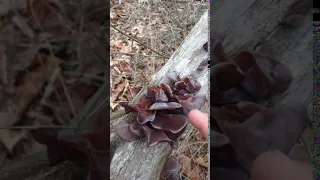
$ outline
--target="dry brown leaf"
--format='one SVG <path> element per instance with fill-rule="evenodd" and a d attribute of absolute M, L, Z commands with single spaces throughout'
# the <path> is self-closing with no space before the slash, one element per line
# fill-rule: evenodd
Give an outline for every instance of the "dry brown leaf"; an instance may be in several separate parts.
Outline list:
<path fill-rule="evenodd" d="M 143 87 L 133 87 L 129 86 L 128 91 L 129 96 L 128 96 L 130 101 L 134 99 L 135 96 L 139 93 L 142 88 Z"/>
<path fill-rule="evenodd" d="M 112 90 L 115 89 L 116 85 L 120 83 L 121 82 L 123 77 L 117 72 L 115 68 L 110 68 L 110 87 Z"/>
<path fill-rule="evenodd" d="M 120 50 L 120 52 L 125 53 L 131 53 L 132 51 L 132 47 L 129 45 L 125 46 L 123 46 Z"/>
<path fill-rule="evenodd" d="M 71 103 L 74 108 L 76 113 L 77 113 L 84 107 L 85 103 L 86 102 L 79 96 L 77 92 L 71 89 L 68 89 L 68 94 L 61 92 L 59 95 L 59 100 L 56 100 L 55 104 L 57 104 L 59 108 L 55 109 L 58 111 L 56 112 L 59 117 L 64 120 L 68 120 L 72 118 L 70 117 L 73 117 L 73 112 L 72 108 L 70 104 Z M 68 95 L 71 101 L 70 103 L 67 97 Z M 55 96 L 54 94 L 51 95 Z M 62 91 L 64 90 L 59 90 Z M 67 121 L 66 123 L 68 123 Z"/>
<path fill-rule="evenodd" d="M 131 72 L 132 70 L 132 69 L 128 63 L 123 61 L 120 61 L 119 64 L 119 70 L 123 72 Z"/>
<path fill-rule="evenodd" d="M 195 132 L 195 137 L 197 141 L 201 141 L 203 138 L 203 136 L 201 132 L 197 130 L 196 134 Z"/>
<path fill-rule="evenodd" d="M 111 41 L 110 44 L 112 46 L 117 50 L 123 49 L 121 48 L 124 46 L 124 42 L 122 40 L 118 40 L 116 41 Z"/>
<path fill-rule="evenodd" d="M 22 84 L 17 87 L 17 92 L 15 98 L 14 96 L 14 101 L 17 102 L 15 109 L 17 109 L 17 112 L 21 112 L 28 104 L 40 91 L 43 86 L 44 86 L 45 82 L 49 81 L 54 71 L 62 61 L 54 57 L 48 56 L 42 54 L 38 54 L 33 60 L 33 64 L 37 64 L 39 65 L 35 68 L 34 68 L 32 72 L 28 72 L 22 79 L 20 84 Z"/>
<path fill-rule="evenodd" d="M 183 174 L 191 180 L 196 180 L 201 179 L 200 177 L 202 172 L 201 168 L 199 166 L 195 166 L 191 158 L 185 155 L 181 155 L 180 158 L 180 162 L 182 165 L 182 174 Z"/>
<path fill-rule="evenodd" d="M 192 169 L 191 173 L 190 173 L 186 176 L 191 180 L 200 180 L 204 179 L 202 176 L 202 171 L 200 167 L 198 166 L 196 166 Z"/>
<path fill-rule="evenodd" d="M 42 31 L 51 33 L 54 36 L 58 36 L 67 35 L 69 31 L 67 28 L 66 22 L 63 21 L 63 18 L 59 17 L 62 16 L 57 12 L 61 11 L 59 9 L 60 7 L 58 3 L 57 5 L 57 1 L 46 1 L 46 2 L 42 0 L 32 0 L 34 1 L 30 1 L 29 8 L 29 14 L 32 18 L 32 23 L 34 27 L 36 27 Z"/>
<path fill-rule="evenodd" d="M 88 85 L 84 83 L 78 83 L 75 85 L 73 85 L 67 88 L 71 89 L 74 93 L 75 91 L 77 95 L 81 98 L 83 102 L 85 102 L 93 95 L 97 88 L 91 85 Z"/>
<path fill-rule="evenodd" d="M 187 176 L 192 170 L 192 160 L 187 156 L 183 154 L 179 157 L 179 160 L 182 165 L 182 174 L 186 175 Z"/>
<path fill-rule="evenodd" d="M 206 168 L 210 167 L 209 166 L 209 163 L 208 159 L 201 156 L 200 156 L 192 161 L 196 162 L 195 163 L 200 165 Z"/>
<path fill-rule="evenodd" d="M 164 65 L 165 61 L 162 59 L 158 60 L 157 59 L 154 63 L 154 66 L 155 70 L 161 69 L 160 68 Z"/>
<path fill-rule="evenodd" d="M 19 130 L 13 131 L 9 129 L 0 129 L 0 142 L 4 147 L 7 151 L 8 153 L 12 153 L 12 151 L 14 147 L 17 143 L 23 139 L 25 139 L 28 132 L 26 131 L 28 130 Z M 12 113 L 2 113 L 1 111 L 0 116 L 0 127 L 3 128 L 7 128 L 13 126 L 17 121 L 18 123 L 19 118 L 16 114 Z"/>
<path fill-rule="evenodd" d="M 110 103 L 112 110 L 114 110 L 114 108 L 118 105 L 113 102 L 120 96 L 120 95 L 128 84 L 130 82 L 126 79 L 122 79 L 122 80 L 116 87 L 112 92 L 111 94 Z"/>

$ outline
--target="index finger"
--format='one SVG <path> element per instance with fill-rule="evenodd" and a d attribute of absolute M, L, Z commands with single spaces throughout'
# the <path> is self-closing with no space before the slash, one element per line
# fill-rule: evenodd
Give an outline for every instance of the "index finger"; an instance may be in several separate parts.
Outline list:
<path fill-rule="evenodd" d="M 202 112 L 196 109 L 192 110 L 191 110 L 188 116 L 189 116 L 190 123 L 197 129 L 200 131 L 205 138 L 208 138 L 208 131 L 209 133 L 208 124 L 208 114 Z"/>

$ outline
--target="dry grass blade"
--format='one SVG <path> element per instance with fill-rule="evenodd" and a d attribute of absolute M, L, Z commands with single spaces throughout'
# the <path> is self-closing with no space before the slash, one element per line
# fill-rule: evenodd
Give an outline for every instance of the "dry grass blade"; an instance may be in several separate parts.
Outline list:
<path fill-rule="evenodd" d="M 12 20 L 15 25 L 28 37 L 32 40 L 36 37 L 36 36 L 33 30 L 21 16 L 17 15 L 13 17 L 12 16 Z"/>

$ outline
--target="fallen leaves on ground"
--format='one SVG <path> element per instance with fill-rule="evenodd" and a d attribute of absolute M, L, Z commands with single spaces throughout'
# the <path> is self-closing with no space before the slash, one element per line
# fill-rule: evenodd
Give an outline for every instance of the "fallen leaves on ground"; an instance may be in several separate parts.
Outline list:
<path fill-rule="evenodd" d="M 38 54 L 32 61 L 32 71 L 30 72 L 26 72 L 21 78 L 17 78 L 15 83 L 14 94 L 11 95 L 11 97 L 3 93 L 1 99 L 3 99 L 2 104 L 0 115 L 0 127 L 3 129 L 0 129 L 0 142 L 2 146 L 6 149 L 6 152 L 1 152 L 4 153 L 12 154 L 15 147 L 21 140 L 26 139 L 29 132 L 27 129 L 16 130 L 12 130 L 9 128 L 18 123 L 26 123 L 21 121 L 20 116 L 25 113 L 30 104 L 40 93 L 42 88 L 45 84 L 50 78 L 54 70 L 62 62 L 55 58 L 46 56 L 42 54 Z M 12 80 L 9 82 L 13 82 Z"/>
<path fill-rule="evenodd" d="M 185 155 L 181 155 L 180 157 L 180 161 L 182 165 L 182 174 L 186 177 L 191 180 L 195 180 L 204 179 L 206 178 L 203 173 L 203 167 L 201 167 L 197 164 L 195 162 L 195 160 L 194 160 L 189 157 Z"/>
<path fill-rule="evenodd" d="M 192 128 L 190 128 L 185 132 L 190 136 L 187 138 L 182 139 L 180 143 L 181 145 L 177 149 L 173 151 L 173 157 L 176 157 L 182 165 L 182 169 L 181 173 L 184 178 L 192 180 L 207 179 L 208 174 L 207 173 L 208 168 L 209 164 L 209 157 L 208 144 L 207 139 L 206 139 L 202 136 L 200 132 Z"/>
<path fill-rule="evenodd" d="M 43 129 L 37 130 L 32 132 L 33 137 L 42 144 L 46 145 L 47 149 L 47 155 L 52 166 L 59 164 L 67 160 L 75 162 L 80 165 L 85 166 L 88 170 L 87 180 L 101 180 L 108 179 L 109 177 L 108 171 L 110 159 L 109 154 L 109 147 L 108 143 L 105 143 L 105 137 L 109 135 L 108 128 L 109 130 L 109 123 L 106 122 L 109 117 L 108 111 L 109 111 L 108 107 L 105 107 L 89 120 L 89 122 L 91 129 L 88 130 L 70 134 L 71 135 L 58 136 L 58 132 L 53 129 Z"/>
<path fill-rule="evenodd" d="M 110 81 L 110 91 L 111 89 L 110 95 L 111 93 L 110 101 L 110 105 L 112 110 L 116 110 L 120 107 L 118 102 L 125 101 L 132 101 L 133 99 L 138 93 L 142 88 L 141 86 L 135 86 L 132 82 L 133 78 L 132 77 L 133 69 L 129 63 L 125 61 L 116 61 L 111 67 L 111 71 L 110 76 L 111 74 Z"/>
<path fill-rule="evenodd" d="M 49 126 L 55 125 L 68 124 L 72 119 L 84 106 L 87 101 L 104 81 L 104 75 L 106 62 L 103 60 L 109 48 L 103 49 L 106 45 L 100 41 L 108 41 L 96 34 L 103 31 L 105 24 L 101 21 L 106 13 L 100 13 L 99 19 L 93 19 L 99 15 L 99 9 L 104 2 L 89 3 L 88 7 L 84 7 L 83 12 L 89 10 L 91 14 L 83 19 L 81 29 L 75 17 L 80 15 L 77 8 L 69 14 L 65 13 L 70 6 L 69 2 L 53 0 L 2 0 L 0 5 L 0 79 L 0 165 L 3 160 L 44 150 L 44 146 L 38 143 L 30 134 L 30 129 L 37 129 L 44 125 Z M 98 25 L 97 31 L 90 26 Z"/>
<path fill-rule="evenodd" d="M 55 37 L 63 35 L 67 35 L 69 32 L 67 22 L 64 21 L 61 14 L 58 13 L 62 9 L 58 7 L 61 5 L 57 3 L 60 1 L 48 1 L 38 0 L 34 0 L 32 1 L 28 1 L 28 15 L 31 17 L 30 20 L 31 23 L 34 28 L 43 32 L 50 33 L 51 37 Z"/>
<path fill-rule="evenodd" d="M 134 97 L 130 90 L 126 89 L 122 95 L 118 96 L 119 91 L 114 89 L 122 82 L 121 79 L 125 78 L 129 80 L 128 88 L 140 89 L 148 84 L 152 79 L 154 74 L 162 67 L 169 56 L 173 54 L 188 33 L 186 29 L 191 30 L 190 24 L 194 25 L 197 21 L 195 19 L 200 17 L 206 9 L 205 3 L 192 1 L 188 6 L 184 3 L 179 2 L 166 4 L 161 3 L 153 4 L 152 5 L 142 1 L 126 1 L 126 3 L 117 4 L 118 2 L 111 2 L 111 9 L 110 16 L 112 25 L 121 30 L 121 32 L 111 28 L 110 48 L 111 50 L 110 75 L 111 81 L 111 96 L 118 97 L 112 101 L 132 101 Z M 111 105 L 114 111 L 118 110 L 119 106 L 115 103 L 111 101 Z M 172 19 L 172 15 L 179 17 L 178 21 Z M 163 57 L 150 49 L 157 51 L 165 57 Z M 187 27 L 181 28 L 181 23 Z M 130 37 L 124 36 L 124 33 Z"/>
<path fill-rule="evenodd" d="M 207 168 L 209 167 L 209 158 L 207 154 L 205 157 L 200 156 L 195 159 L 194 160 L 195 163 L 202 166 L 202 167 Z"/>

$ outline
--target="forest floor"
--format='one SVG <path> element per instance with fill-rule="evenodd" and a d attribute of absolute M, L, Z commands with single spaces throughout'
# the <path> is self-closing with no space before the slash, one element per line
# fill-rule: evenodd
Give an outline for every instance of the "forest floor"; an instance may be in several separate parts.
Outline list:
<path fill-rule="evenodd" d="M 51 128 L 61 129 L 66 128 L 79 111 L 83 108 L 88 100 L 105 81 L 107 71 L 109 51 L 108 47 L 109 36 L 106 32 L 109 28 L 108 15 L 109 17 L 108 7 L 105 1 L 84 1 L 72 0 L 68 1 L 50 0 L 1 0 L 0 5 L 0 166 L 19 158 L 44 150 L 47 147 L 37 142 L 32 134 L 34 129 Z"/>

